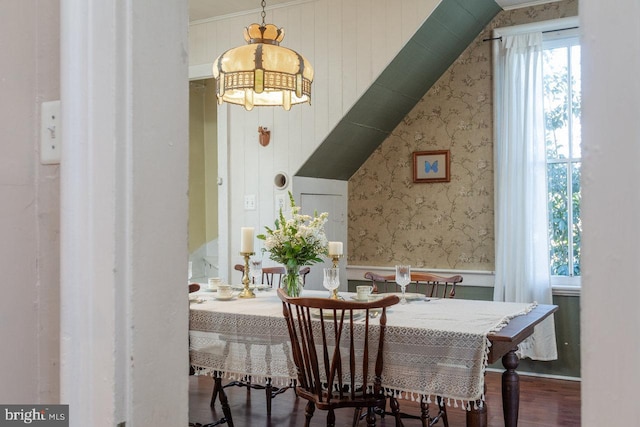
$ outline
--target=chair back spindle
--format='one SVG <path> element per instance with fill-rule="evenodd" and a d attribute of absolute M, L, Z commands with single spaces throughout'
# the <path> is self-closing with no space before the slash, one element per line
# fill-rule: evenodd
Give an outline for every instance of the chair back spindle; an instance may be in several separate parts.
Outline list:
<path fill-rule="evenodd" d="M 283 312 L 288 328 L 293 356 L 298 374 L 296 389 L 297 395 L 307 400 L 316 408 L 329 411 L 328 420 L 335 409 L 345 407 L 368 408 L 368 416 L 373 417 L 373 409 L 386 401 L 381 385 L 383 366 L 384 333 L 387 320 L 386 308 L 399 302 L 398 296 L 390 295 L 377 301 L 365 302 L 355 302 L 322 298 L 288 297 L 283 289 L 278 289 L 278 295 L 283 302 Z M 379 323 L 369 321 L 373 312 L 379 313 Z M 314 411 L 307 411 L 309 420 Z"/>

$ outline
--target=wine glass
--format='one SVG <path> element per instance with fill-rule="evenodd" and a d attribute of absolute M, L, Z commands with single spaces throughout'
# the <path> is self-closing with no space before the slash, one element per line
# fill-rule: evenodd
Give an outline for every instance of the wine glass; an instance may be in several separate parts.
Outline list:
<path fill-rule="evenodd" d="M 406 304 L 407 302 L 405 295 L 406 286 L 410 283 L 411 279 L 411 269 L 410 265 L 396 265 L 396 271 L 395 280 L 397 284 L 401 287 L 402 293 L 401 304 Z"/>
<path fill-rule="evenodd" d="M 249 274 L 252 280 L 252 284 L 261 284 L 262 276 L 262 260 L 254 258 L 250 260 L 249 267 Z"/>
<path fill-rule="evenodd" d="M 338 288 L 340 284 L 339 279 L 339 268 L 324 268 L 323 270 L 324 276 L 323 281 L 323 285 L 326 289 L 330 291 L 330 297 L 334 297 L 332 296 L 336 294 L 333 292 Z"/>

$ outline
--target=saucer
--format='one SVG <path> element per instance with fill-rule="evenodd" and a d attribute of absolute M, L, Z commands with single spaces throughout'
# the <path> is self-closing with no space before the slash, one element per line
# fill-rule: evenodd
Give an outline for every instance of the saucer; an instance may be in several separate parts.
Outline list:
<path fill-rule="evenodd" d="M 234 294 L 229 296 L 216 295 L 214 298 L 217 300 L 226 301 L 235 299 L 237 295 Z"/>

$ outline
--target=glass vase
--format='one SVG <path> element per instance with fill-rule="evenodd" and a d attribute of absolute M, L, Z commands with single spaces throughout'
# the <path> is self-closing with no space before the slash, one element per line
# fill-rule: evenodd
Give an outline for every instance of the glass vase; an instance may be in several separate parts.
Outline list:
<path fill-rule="evenodd" d="M 284 278 L 284 288 L 288 296 L 292 297 L 296 297 L 300 296 L 301 291 L 302 287 L 302 283 L 301 278 L 299 272 L 299 267 L 300 266 L 296 265 L 292 267 L 286 266 L 286 274 Z"/>

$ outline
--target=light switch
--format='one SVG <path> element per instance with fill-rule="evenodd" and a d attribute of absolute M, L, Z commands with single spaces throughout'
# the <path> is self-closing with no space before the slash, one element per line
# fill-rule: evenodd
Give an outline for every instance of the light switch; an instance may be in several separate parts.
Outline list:
<path fill-rule="evenodd" d="M 254 195 L 245 195 L 244 200 L 244 209 L 247 210 L 255 210 L 256 208 L 256 196 Z"/>
<path fill-rule="evenodd" d="M 60 164 L 61 152 L 60 101 L 55 101 L 43 102 L 41 105 L 41 125 L 40 134 L 41 138 L 40 155 L 42 164 Z"/>

